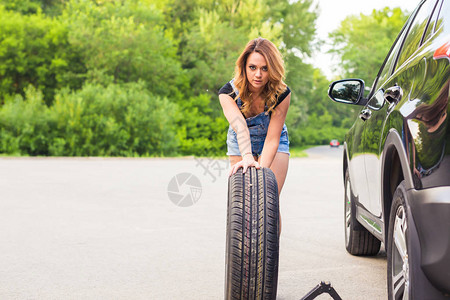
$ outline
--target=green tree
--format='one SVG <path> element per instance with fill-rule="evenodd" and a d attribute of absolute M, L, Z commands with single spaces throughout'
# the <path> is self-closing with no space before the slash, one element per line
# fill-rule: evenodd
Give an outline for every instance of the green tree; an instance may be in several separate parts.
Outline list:
<path fill-rule="evenodd" d="M 49 155 L 85 156 L 158 156 L 175 154 L 179 143 L 176 136 L 175 119 L 178 109 L 176 105 L 163 98 L 151 94 L 145 87 L 143 82 L 138 83 L 118 84 L 110 84 L 106 87 L 98 84 L 87 84 L 77 91 L 63 90 L 56 95 L 55 102 L 49 110 L 49 118 L 52 123 L 52 138 L 49 142 Z"/>
<path fill-rule="evenodd" d="M 312 79 L 311 86 L 308 91 L 309 95 L 301 102 L 303 109 L 299 111 L 296 106 L 290 108 L 287 119 L 287 124 L 290 131 L 291 144 L 295 146 L 300 145 L 326 144 L 332 139 L 337 139 L 341 141 L 344 139 L 344 134 L 354 121 L 356 111 L 354 106 L 339 104 L 330 100 L 328 96 L 328 90 L 329 82 L 319 69 L 311 69 Z M 299 122 L 296 124 L 292 122 Z"/>
<path fill-rule="evenodd" d="M 51 103 L 55 90 L 64 87 L 76 88 L 81 86 L 80 74 L 84 73 L 83 65 L 79 63 L 78 54 L 71 46 L 68 41 L 68 32 L 66 27 L 56 19 L 50 18 L 39 12 L 37 14 L 23 15 L 17 12 L 7 10 L 0 4 L 0 99 L 9 94 L 17 94 L 26 95 L 24 90 L 30 83 L 41 90 L 47 103 Z"/>
<path fill-rule="evenodd" d="M 83 0 L 72 0 L 66 6 L 61 17 L 66 23 L 69 29 L 69 40 L 72 46 L 80 50 L 83 61 L 88 71 L 88 80 L 104 84 L 134 82 L 141 80 L 146 83 L 149 90 L 156 95 L 169 96 L 173 98 L 180 97 L 178 90 L 184 83 L 184 74 L 176 55 L 176 45 L 173 41 L 169 31 L 165 31 L 161 25 L 163 21 L 161 13 L 154 5 L 149 5 L 142 1 L 113 1 L 100 4 Z"/>
<path fill-rule="evenodd" d="M 43 95 L 41 91 L 37 90 L 34 87 L 30 86 L 25 89 L 24 96 L 18 94 L 13 97 L 7 97 L 5 102 L 0 108 L 0 153 L 5 153 L 17 155 L 48 155 L 48 144 L 52 134 L 51 123 L 49 119 L 48 109 L 43 100 Z"/>
<path fill-rule="evenodd" d="M 167 99 L 152 95 L 145 87 L 144 82 L 123 84 L 111 84 L 106 87 L 98 84 L 86 84 L 80 90 L 74 91 L 63 89 L 56 94 L 54 104 L 48 108 L 43 101 L 42 93 L 31 86 L 25 90 L 25 98 L 20 95 L 7 98 L 4 105 L 0 109 L 0 153 L 19 155 L 93 156 L 152 156 L 175 155 L 180 141 L 177 136 L 176 119 L 179 112 L 177 105 L 170 103 Z"/>
<path fill-rule="evenodd" d="M 25 14 L 35 14 L 39 12 L 39 11 L 43 11 L 47 14 L 54 15 L 58 14 L 63 6 L 65 0 L 0 0 L 0 4 L 3 4 L 7 9 L 19 12 Z"/>
<path fill-rule="evenodd" d="M 340 57 L 340 66 L 341 74 L 345 77 L 355 77 L 363 79 L 367 84 L 371 84 L 374 79 L 390 48 L 397 36 L 406 20 L 408 14 L 404 12 L 399 8 L 386 8 L 379 10 L 375 10 L 369 15 L 360 14 L 359 16 L 351 16 L 342 21 L 338 29 L 329 34 L 334 48 L 330 52 Z"/>

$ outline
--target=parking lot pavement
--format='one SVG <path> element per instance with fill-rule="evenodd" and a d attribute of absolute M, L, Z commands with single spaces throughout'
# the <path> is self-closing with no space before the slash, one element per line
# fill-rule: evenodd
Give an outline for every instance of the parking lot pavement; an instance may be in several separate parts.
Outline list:
<path fill-rule="evenodd" d="M 228 166 L 225 160 L 186 158 L 180 159 L 68 158 L 0 158 L 0 283 L 0 299 L 223 299 L 227 177 Z M 307 158 L 291 159 L 288 176 L 281 196 L 282 234 L 280 245 L 280 261 L 278 299 L 299 299 L 322 280 L 330 281 L 343 299 L 386 299 L 386 261 L 384 252 L 373 258 L 354 257 L 347 254 L 343 245 L 344 241 L 341 160 L 325 151 Z M 326 294 L 316 299 L 330 299 Z"/>

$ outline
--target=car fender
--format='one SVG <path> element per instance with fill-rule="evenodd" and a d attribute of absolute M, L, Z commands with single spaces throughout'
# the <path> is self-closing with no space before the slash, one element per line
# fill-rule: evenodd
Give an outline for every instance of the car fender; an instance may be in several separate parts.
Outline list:
<path fill-rule="evenodd" d="M 406 154 L 406 151 L 400 135 L 395 129 L 390 129 L 388 133 L 384 144 L 384 148 L 381 156 L 382 156 L 381 164 L 382 170 L 381 177 L 382 187 L 384 190 L 384 172 L 386 165 L 389 161 L 389 156 L 394 148 L 398 154 L 407 190 L 414 188 L 413 178 L 412 175 L 409 160 Z"/>
<path fill-rule="evenodd" d="M 345 183 L 345 176 L 346 170 L 348 167 L 349 162 L 349 158 L 347 148 L 347 143 L 344 141 L 342 145 L 343 147 L 343 180 Z"/>
<path fill-rule="evenodd" d="M 392 183 L 385 177 L 387 173 L 386 169 L 392 165 L 392 153 L 395 151 L 398 157 L 403 178 L 405 182 L 405 187 L 408 191 L 414 187 L 412 175 L 410 169 L 409 161 L 400 135 L 396 129 L 390 129 L 386 137 L 383 150 L 381 154 L 381 184 L 382 218 L 384 223 L 383 240 L 386 242 L 388 223 L 390 212 L 393 190 L 394 192 L 396 187 L 386 186 L 386 183 Z"/>

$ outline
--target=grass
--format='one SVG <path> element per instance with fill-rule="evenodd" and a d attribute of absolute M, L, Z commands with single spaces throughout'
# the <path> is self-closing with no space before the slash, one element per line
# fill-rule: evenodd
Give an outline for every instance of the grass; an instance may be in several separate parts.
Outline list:
<path fill-rule="evenodd" d="M 315 145 L 306 145 L 304 146 L 300 146 L 290 147 L 290 158 L 299 158 L 306 157 L 308 156 L 306 152 L 304 151 L 312 147 L 317 146 Z M 0 153 L 0 158 L 3 157 L 30 157 L 30 155 L 17 153 L 12 154 Z M 205 157 L 203 158 L 218 159 L 228 159 L 228 156 L 224 155 L 216 156 L 198 156 L 198 158 Z M 161 158 L 179 158 L 195 156 L 195 155 L 188 156 L 180 155 L 177 155 L 173 156 L 166 156 L 168 157 L 161 156 Z M 114 156 L 97 156 L 100 157 L 116 157 Z M 53 157 L 51 156 L 35 156 L 38 157 Z M 143 158 L 147 158 L 149 157 L 143 156 L 141 157 Z M 71 156 L 66 156 L 69 157 L 73 157 Z M 90 156 L 85 156 L 88 157 Z"/>
<path fill-rule="evenodd" d="M 306 152 L 304 151 L 312 147 L 314 147 L 314 145 L 306 145 L 304 146 L 290 147 L 290 148 L 289 152 L 290 150 L 291 156 L 289 157 L 293 158 L 297 158 L 306 157 L 308 156 Z"/>

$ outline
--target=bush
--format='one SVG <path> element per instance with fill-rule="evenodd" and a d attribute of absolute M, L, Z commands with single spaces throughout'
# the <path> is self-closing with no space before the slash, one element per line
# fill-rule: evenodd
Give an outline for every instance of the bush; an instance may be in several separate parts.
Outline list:
<path fill-rule="evenodd" d="M 82 65 L 78 62 L 77 53 L 69 44 L 67 27 L 57 20 L 45 16 L 40 13 L 31 15 L 23 15 L 19 13 L 6 10 L 0 3 L 0 79 L 0 99 L 8 95 L 18 94 L 25 95 L 25 88 L 31 84 L 41 90 L 47 103 L 50 104 L 57 89 L 64 87 L 76 88 L 81 86 L 82 79 L 78 75 L 85 72 Z"/>
<path fill-rule="evenodd" d="M 315 113 L 308 117 L 308 121 L 307 126 L 299 126 L 292 129 L 288 128 L 289 132 L 290 141 L 292 146 L 313 145 L 318 145 L 327 144 L 333 139 L 337 139 L 341 142 L 344 140 L 345 134 L 348 130 L 348 128 L 335 127 L 332 123 L 332 116 L 325 111 L 325 113 L 318 117 Z"/>
<path fill-rule="evenodd" d="M 153 6 L 141 1 L 114 1 L 97 4 L 91 1 L 77 0 L 70 0 L 60 18 L 68 25 L 70 45 L 80 50 L 82 60 L 88 71 L 88 79 L 102 84 L 136 82 L 140 80 L 144 81 L 147 87 L 154 95 L 167 96 L 174 100 L 183 97 L 179 95 L 179 87 L 184 85 L 187 80 L 177 56 L 177 46 L 162 24 L 163 19 L 160 11 Z"/>
<path fill-rule="evenodd" d="M 13 98 L 8 98 L 0 110 L 0 152 L 18 155 L 95 156 L 152 156 L 175 155 L 179 144 L 176 129 L 176 121 L 175 116 L 178 110 L 177 106 L 166 99 L 154 96 L 146 89 L 143 82 L 120 85 L 112 84 L 106 87 L 96 84 L 86 84 L 80 91 L 72 91 L 65 89 L 57 92 L 54 104 L 49 108 L 43 103 L 42 92 L 32 87 L 27 88 L 25 100 L 20 94 Z"/>
<path fill-rule="evenodd" d="M 4 104 L 0 110 L 0 153 L 4 153 L 18 155 L 49 155 L 48 147 L 49 139 L 51 139 L 51 123 L 49 119 L 48 107 L 44 104 L 42 92 L 31 86 L 25 90 L 25 100 L 20 94 L 6 99 Z"/>
<path fill-rule="evenodd" d="M 200 156 L 211 155 L 224 155 L 226 151 L 226 138 L 228 123 L 224 117 L 218 117 L 214 118 L 210 106 L 210 96 L 206 94 L 202 94 L 196 97 L 192 97 L 185 101 L 179 104 L 182 114 L 177 125 L 180 139 L 180 152 L 185 155 L 196 155 Z"/>
<path fill-rule="evenodd" d="M 146 89 L 143 82 L 120 85 L 112 84 L 106 87 L 96 84 L 86 84 L 81 90 L 73 92 L 66 89 L 56 95 L 54 105 L 49 109 L 51 118 L 55 123 L 53 138 L 50 148 L 50 155 L 79 156 L 158 156 L 175 154 L 178 146 L 174 118 L 177 111 L 177 106 L 166 99 L 154 96 Z"/>

